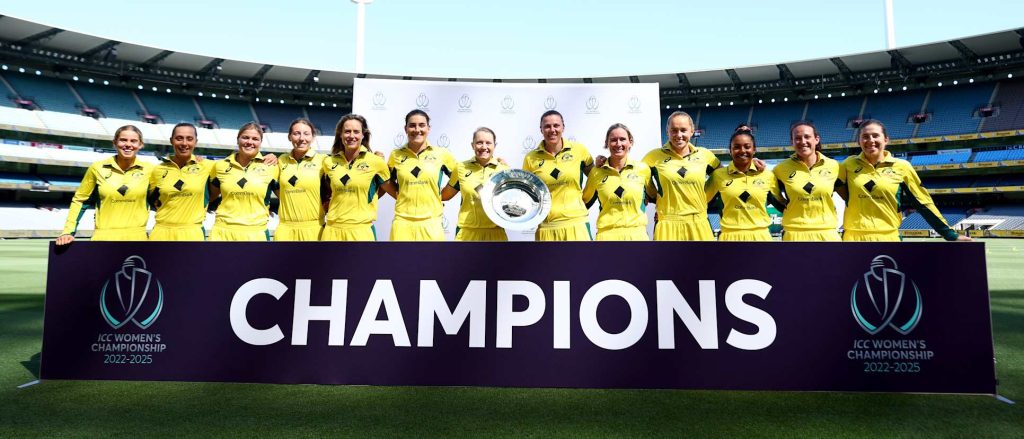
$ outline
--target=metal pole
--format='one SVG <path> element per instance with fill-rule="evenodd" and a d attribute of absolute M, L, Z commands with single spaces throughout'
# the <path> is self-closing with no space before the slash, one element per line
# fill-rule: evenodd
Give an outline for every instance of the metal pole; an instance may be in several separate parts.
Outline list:
<path fill-rule="evenodd" d="M 885 0 L 885 20 L 886 28 L 887 50 L 895 49 L 896 44 L 895 41 L 895 34 L 893 12 L 893 0 Z"/>
<path fill-rule="evenodd" d="M 373 2 L 373 0 L 350 0 L 357 5 L 356 38 L 356 52 L 355 73 L 364 73 L 365 35 L 365 5 Z"/>

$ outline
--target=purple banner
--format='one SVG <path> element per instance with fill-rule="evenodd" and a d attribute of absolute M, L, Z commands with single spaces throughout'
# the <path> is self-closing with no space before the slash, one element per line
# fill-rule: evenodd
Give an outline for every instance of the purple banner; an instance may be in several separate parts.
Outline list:
<path fill-rule="evenodd" d="M 156 380 L 395 385 L 935 392 L 994 394 L 996 384 L 984 247 L 981 243 L 612 243 L 136 243 L 76 242 L 65 250 L 50 249 L 41 368 L 41 379 Z"/>

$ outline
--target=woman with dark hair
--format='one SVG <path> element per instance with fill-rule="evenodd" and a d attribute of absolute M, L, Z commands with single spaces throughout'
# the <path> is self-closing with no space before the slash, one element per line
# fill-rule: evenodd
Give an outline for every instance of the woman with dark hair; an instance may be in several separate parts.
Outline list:
<path fill-rule="evenodd" d="M 387 164 L 390 172 L 390 180 L 383 185 L 385 191 L 396 199 L 394 217 L 391 227 L 390 239 L 394 241 L 443 241 L 445 237 L 442 223 L 443 207 L 440 190 L 442 174 L 450 176 L 456 165 L 456 161 L 447 149 L 433 146 L 429 143 L 430 119 L 426 112 L 417 109 L 409 112 L 405 118 L 405 128 L 407 143 L 390 154 Z"/>
<path fill-rule="evenodd" d="M 550 110 L 542 114 L 540 121 L 540 128 L 543 139 L 536 148 L 525 155 L 522 169 L 535 174 L 545 183 L 551 193 L 551 207 L 547 218 L 539 225 L 535 234 L 535 241 L 584 241 L 591 240 L 588 218 L 588 210 L 582 200 L 583 178 L 590 172 L 594 165 L 594 159 L 583 144 L 562 138 L 565 127 L 563 117 L 558 111 Z"/>
<path fill-rule="evenodd" d="M 442 200 L 447 201 L 461 191 L 462 195 L 455 239 L 457 241 L 508 241 L 506 231 L 493 223 L 483 210 L 477 188 L 486 182 L 496 173 L 509 167 L 495 157 L 496 135 L 489 127 L 479 127 L 474 132 L 471 146 L 474 152 L 474 158 L 458 163 L 448 183 L 442 191 Z"/>
<path fill-rule="evenodd" d="M 656 195 L 651 180 L 651 170 L 647 165 L 640 161 L 630 159 L 628 155 L 633 143 L 633 135 L 625 124 L 617 123 L 610 126 L 606 133 L 605 148 L 609 150 L 608 158 L 602 166 L 593 168 L 589 173 L 586 184 L 582 193 L 582 198 L 588 209 L 596 201 L 600 202 L 596 240 L 601 241 L 648 241 L 646 207 L 648 198 L 652 198 Z"/>
<path fill-rule="evenodd" d="M 719 241 L 772 241 L 769 229 L 771 218 L 768 213 L 766 203 L 771 203 L 780 209 L 784 208 L 776 181 L 771 172 L 756 169 L 753 163 L 756 152 L 756 141 L 749 130 L 736 130 L 730 139 L 730 154 L 733 161 L 726 167 L 716 169 L 706 185 L 706 197 L 710 204 L 715 198 L 720 198 L 723 205 Z"/>
<path fill-rule="evenodd" d="M 155 225 L 149 236 L 150 241 L 205 241 L 203 225 L 206 215 L 209 198 L 209 176 L 215 162 L 210 160 L 202 160 L 193 154 L 198 140 L 196 127 L 189 123 L 179 123 L 172 130 L 170 141 L 173 150 L 154 168 L 150 182 L 149 203 L 156 210 Z"/>
<path fill-rule="evenodd" d="M 772 170 L 787 206 L 782 218 L 783 241 L 839 241 L 838 229 L 838 219 L 832 195 L 836 189 L 839 172 L 839 163 L 820 152 L 821 139 L 813 124 L 808 121 L 798 121 L 791 126 L 791 139 L 794 153 Z"/>
<path fill-rule="evenodd" d="M 150 176 L 154 165 L 137 159 L 138 152 L 144 147 L 141 130 L 132 125 L 125 125 L 115 131 L 113 143 L 116 152 L 114 156 L 93 163 L 88 169 L 71 202 L 67 219 L 61 234 L 56 240 L 56 245 L 66 245 L 74 241 L 80 219 L 88 207 L 96 206 L 95 231 L 91 239 L 98 241 L 147 241 L 146 224 L 150 215 L 146 201 Z"/>
<path fill-rule="evenodd" d="M 843 241 L 900 241 L 899 228 L 903 220 L 902 211 L 910 207 L 915 208 L 933 228 L 947 241 L 972 241 L 968 236 L 961 235 L 951 228 L 936 207 L 913 167 L 908 161 L 894 157 L 886 150 L 889 140 L 885 127 L 881 122 L 873 119 L 864 121 L 858 129 L 857 138 L 862 151 L 859 155 L 848 157 L 841 165 L 838 176 L 841 186 L 840 192 L 848 201 L 844 216 L 844 228 Z"/>
<path fill-rule="evenodd" d="M 384 160 L 370 150 L 370 131 L 364 117 L 356 114 L 349 114 L 342 117 L 336 127 L 331 153 L 323 163 L 330 190 L 325 226 L 321 237 L 322 241 L 376 241 L 376 233 L 373 223 L 377 219 L 379 190 L 384 183 L 390 179 L 390 172 Z"/>
<path fill-rule="evenodd" d="M 269 203 L 271 192 L 277 188 L 279 172 L 277 166 L 266 163 L 260 149 L 263 137 L 263 129 L 253 121 L 240 127 L 237 137 L 238 150 L 222 160 L 216 162 L 210 178 L 211 192 L 211 199 L 221 198 L 216 211 L 216 219 L 210 235 L 210 241 L 269 241 L 269 233 L 266 228 L 269 217 Z"/>
<path fill-rule="evenodd" d="M 274 241 L 315 241 L 319 239 L 323 223 L 324 213 L 321 195 L 321 181 L 325 171 L 324 164 L 325 156 L 316 152 L 312 146 L 316 131 L 311 122 L 304 118 L 298 118 L 289 125 L 288 138 L 293 147 L 289 154 L 280 156 L 278 163 L 279 183 L 278 195 L 280 200 L 279 213 L 280 221 L 274 235 Z"/>

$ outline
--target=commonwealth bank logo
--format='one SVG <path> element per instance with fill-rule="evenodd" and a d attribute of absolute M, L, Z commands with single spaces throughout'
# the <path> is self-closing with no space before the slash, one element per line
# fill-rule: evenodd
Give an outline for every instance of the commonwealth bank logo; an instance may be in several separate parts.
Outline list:
<path fill-rule="evenodd" d="M 134 255 L 125 259 L 120 270 L 114 273 L 113 277 L 105 282 L 101 290 L 99 305 L 104 320 L 114 329 L 118 329 L 131 322 L 142 329 L 146 329 L 156 321 L 163 309 L 164 295 L 161 284 L 146 267 L 145 261 L 139 256 Z"/>
<path fill-rule="evenodd" d="M 851 309 L 856 322 L 868 333 L 874 335 L 889 326 L 902 335 L 906 335 L 913 331 L 921 319 L 923 306 L 921 295 L 916 283 L 907 278 L 906 274 L 899 270 L 896 262 L 891 256 L 879 255 L 872 260 L 869 270 L 855 283 L 851 292 Z"/>

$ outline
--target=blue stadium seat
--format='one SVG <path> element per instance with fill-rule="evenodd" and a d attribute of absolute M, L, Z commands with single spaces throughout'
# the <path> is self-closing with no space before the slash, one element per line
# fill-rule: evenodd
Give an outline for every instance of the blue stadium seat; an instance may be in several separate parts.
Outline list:
<path fill-rule="evenodd" d="M 14 73 L 4 76 L 21 97 L 33 100 L 42 110 L 62 112 L 72 114 L 81 114 L 80 104 L 69 88 L 68 83 L 62 80 L 29 74 Z"/>
<path fill-rule="evenodd" d="M 999 88 L 992 106 L 999 106 L 999 113 L 991 117 L 987 118 L 982 122 L 981 131 L 999 131 L 1024 128 L 1024 81 L 1018 80 L 1012 81 L 1000 81 Z"/>
<path fill-rule="evenodd" d="M 971 151 L 963 151 L 965 152 L 960 152 L 945 154 L 918 154 L 910 156 L 910 161 L 914 166 L 925 165 L 952 164 L 967 163 L 971 155 Z"/>
<path fill-rule="evenodd" d="M 199 112 L 192 98 L 188 96 L 176 94 L 168 94 L 146 91 L 138 91 L 137 94 L 149 112 L 155 115 L 159 115 L 164 123 L 169 124 L 176 124 L 182 122 L 195 123 L 199 119 Z"/>
<path fill-rule="evenodd" d="M 314 124 L 321 134 L 326 135 L 332 135 L 335 127 L 342 116 L 346 113 L 340 109 L 321 107 L 305 107 L 310 120 Z M 388 121 L 368 121 L 368 124 L 381 123 L 389 123 Z M 390 123 L 401 123 L 401 121 L 391 121 Z"/>
<path fill-rule="evenodd" d="M 823 99 L 809 101 L 807 111 L 806 119 L 813 122 L 821 138 L 821 143 L 838 143 L 854 141 L 854 131 L 848 127 L 849 120 L 858 118 L 863 100 L 859 98 Z"/>
<path fill-rule="evenodd" d="M 260 123 L 269 126 L 272 132 L 286 132 L 291 122 L 296 119 L 302 117 L 306 117 L 302 107 L 292 105 L 274 104 L 254 103 L 252 105 L 259 119 Z M 333 125 L 327 133 L 333 133 Z"/>
<path fill-rule="evenodd" d="M 944 135 L 976 133 L 981 119 L 974 116 L 975 111 L 979 108 L 988 104 L 991 97 L 994 86 L 993 84 L 970 84 L 933 90 L 928 101 L 926 112 L 931 114 L 930 119 L 919 126 L 917 137 L 927 137 Z"/>
<path fill-rule="evenodd" d="M 196 98 L 206 118 L 215 122 L 219 128 L 233 129 L 237 129 L 245 124 L 256 120 L 256 117 L 248 103 L 240 100 L 236 100 L 205 98 Z"/>
<path fill-rule="evenodd" d="M 727 148 L 730 137 L 739 123 L 747 123 L 750 110 L 750 106 L 739 107 L 705 108 L 700 110 L 699 117 L 696 122 L 703 131 L 702 136 L 692 141 L 695 145 L 707 148 Z M 691 117 L 695 114 L 691 112 Z"/>
<path fill-rule="evenodd" d="M 924 102 L 927 91 L 912 91 L 910 92 L 898 92 L 887 94 L 873 94 L 868 96 L 863 119 L 876 119 L 885 124 L 888 136 L 893 139 L 911 138 L 916 125 L 908 121 L 911 115 L 919 113 Z"/>
<path fill-rule="evenodd" d="M 784 146 L 792 144 L 789 127 L 792 123 L 801 119 L 805 107 L 805 103 L 782 103 L 784 104 L 755 105 L 750 123 L 756 127 L 754 132 L 758 145 L 769 146 Z"/>
<path fill-rule="evenodd" d="M 105 117 L 129 120 L 139 120 L 142 109 L 132 95 L 130 90 L 120 87 L 103 86 L 85 83 L 77 83 L 72 85 L 89 107 L 100 109 Z"/>

